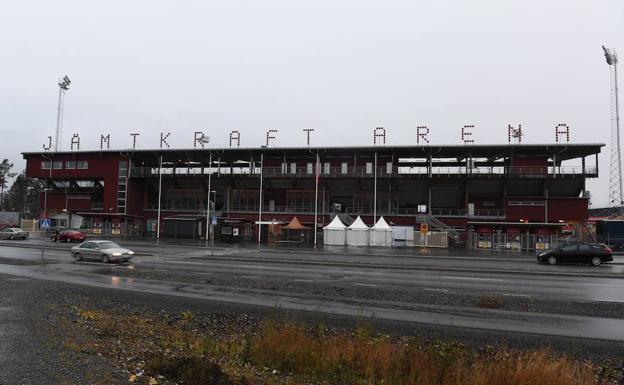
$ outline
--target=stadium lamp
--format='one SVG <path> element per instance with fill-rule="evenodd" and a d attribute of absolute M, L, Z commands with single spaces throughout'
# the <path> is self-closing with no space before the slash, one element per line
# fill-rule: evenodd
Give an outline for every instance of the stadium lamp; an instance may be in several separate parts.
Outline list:
<path fill-rule="evenodd" d="M 610 50 L 603 45 L 602 47 L 604 52 L 605 58 L 608 65 L 617 64 L 618 61 L 616 53 L 614 51 Z"/>
<path fill-rule="evenodd" d="M 59 79 L 58 84 L 60 88 L 66 91 L 68 90 L 71 83 L 71 82 L 67 75 L 66 74 L 63 78 Z"/>

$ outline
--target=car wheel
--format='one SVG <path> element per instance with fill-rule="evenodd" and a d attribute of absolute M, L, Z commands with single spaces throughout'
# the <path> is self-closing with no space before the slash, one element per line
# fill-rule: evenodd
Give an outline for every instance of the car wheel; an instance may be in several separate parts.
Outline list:
<path fill-rule="evenodd" d="M 78 261 L 82 261 L 83 259 L 80 253 L 75 253 L 74 256 L 75 260 Z"/>
<path fill-rule="evenodd" d="M 597 266 L 601 265 L 602 261 L 603 260 L 599 257 L 594 257 L 591 259 L 591 263 L 593 266 Z"/>
<path fill-rule="evenodd" d="M 549 256 L 547 260 L 548 264 L 553 265 L 555 265 L 557 262 L 557 258 L 554 256 Z"/>
<path fill-rule="evenodd" d="M 101 262 L 103 263 L 107 263 L 109 262 L 109 258 L 108 255 L 104 254 L 101 257 Z"/>

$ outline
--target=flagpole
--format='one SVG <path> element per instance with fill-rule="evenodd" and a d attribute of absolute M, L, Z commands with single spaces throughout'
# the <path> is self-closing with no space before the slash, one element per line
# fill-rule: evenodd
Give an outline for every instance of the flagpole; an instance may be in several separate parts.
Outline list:
<path fill-rule="evenodd" d="M 315 200 L 314 223 L 314 246 L 316 249 L 317 243 L 317 239 L 318 207 L 318 192 L 319 176 L 320 172 L 319 167 L 320 169 L 319 156 L 317 152 L 316 156 L 315 175 Z"/>
<path fill-rule="evenodd" d="M 261 243 L 261 228 L 262 224 L 260 223 L 262 220 L 262 215 L 263 193 L 263 153 L 261 153 L 260 168 L 260 184 L 259 199 L 259 203 L 258 234 L 258 245 L 262 244 Z"/>
<path fill-rule="evenodd" d="M 161 207 L 162 185 L 162 155 L 160 156 L 159 165 L 159 183 L 158 198 L 158 202 L 157 223 L 157 244 L 159 243 L 160 233 L 161 211 Z"/>
<path fill-rule="evenodd" d="M 211 152 L 209 155 L 208 180 L 207 205 L 206 220 L 206 226 L 205 233 L 206 231 L 205 242 L 205 247 L 208 248 L 208 246 L 210 219 L 209 212 L 210 214 L 210 202 L 211 186 L 212 164 L 212 155 Z"/>

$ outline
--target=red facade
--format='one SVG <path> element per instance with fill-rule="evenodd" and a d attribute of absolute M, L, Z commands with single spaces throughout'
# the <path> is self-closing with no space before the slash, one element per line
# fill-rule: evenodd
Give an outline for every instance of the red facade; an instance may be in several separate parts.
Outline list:
<path fill-rule="evenodd" d="M 100 151 L 51 153 L 25 153 L 27 175 L 48 182 L 47 209 L 52 213 L 66 210 L 98 222 L 123 223 L 130 219 L 141 235 L 153 229 L 153 221 L 157 220 L 160 194 L 161 230 L 167 218 L 194 217 L 199 221 L 206 216 L 208 182 L 213 193 L 211 213 L 223 217 L 246 219 L 252 223 L 258 220 L 262 204 L 262 220 L 290 221 L 295 214 L 305 224 L 313 224 L 316 209 L 319 225 L 327 224 L 333 215 L 361 216 L 365 223 L 372 225 L 376 217 L 383 215 L 390 224 L 415 226 L 419 215 L 431 215 L 453 228 L 465 230 L 470 222 L 531 222 L 536 223 L 583 222 L 587 219 L 588 202 L 585 196 L 585 179 L 598 176 L 597 155 L 603 145 L 509 145 L 491 146 L 395 146 L 331 148 L 292 148 Z M 515 231 L 513 226 L 506 225 L 510 232 Z M 317 159 L 319 174 L 316 185 Z M 42 194 L 42 208 L 46 202 Z"/>

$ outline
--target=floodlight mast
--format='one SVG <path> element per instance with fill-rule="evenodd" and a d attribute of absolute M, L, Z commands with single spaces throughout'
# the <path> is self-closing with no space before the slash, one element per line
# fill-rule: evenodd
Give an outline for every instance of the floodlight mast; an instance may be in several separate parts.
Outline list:
<path fill-rule="evenodd" d="M 618 207 L 618 215 L 624 215 L 624 198 L 622 180 L 622 171 L 621 148 L 619 121 L 618 79 L 617 78 L 617 66 L 618 60 L 616 51 L 613 49 L 609 49 L 602 45 L 606 61 L 610 68 L 610 83 L 611 105 L 611 152 L 609 200 L 611 205 Z"/>
<path fill-rule="evenodd" d="M 59 87 L 58 107 L 57 112 L 57 121 L 56 128 L 55 143 L 54 147 L 56 151 L 62 150 L 62 130 L 63 108 L 64 94 L 68 91 L 71 81 L 66 74 L 63 78 L 59 79 L 57 83 Z"/>

